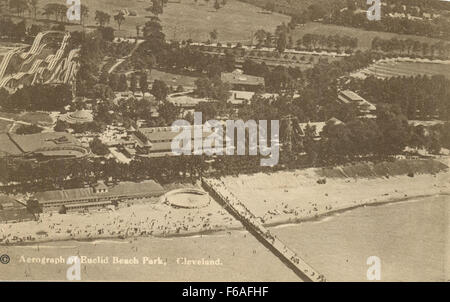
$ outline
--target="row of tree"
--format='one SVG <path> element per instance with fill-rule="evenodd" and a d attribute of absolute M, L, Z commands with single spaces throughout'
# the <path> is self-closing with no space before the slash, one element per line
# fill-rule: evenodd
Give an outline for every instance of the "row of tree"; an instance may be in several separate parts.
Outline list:
<path fill-rule="evenodd" d="M 427 57 L 431 57 L 450 58 L 450 43 L 446 43 L 443 41 L 433 43 L 427 42 L 421 42 L 417 40 L 409 39 L 399 39 L 395 38 L 387 39 L 382 39 L 376 36 L 372 41 L 371 48 L 375 51 L 381 51 L 387 53 L 394 53 L 402 55 L 406 54 L 409 55 L 415 55 Z"/>
<path fill-rule="evenodd" d="M 331 14 L 324 19 L 325 23 L 361 28 L 368 30 L 390 32 L 402 34 L 409 34 L 450 40 L 450 22 L 447 18 L 443 17 L 438 18 L 432 21 L 424 20 L 419 20 L 404 18 L 392 18 L 382 12 L 383 15 L 379 21 L 372 21 L 368 19 L 365 12 L 367 9 L 367 4 L 365 4 L 363 10 L 359 11 L 357 7 L 355 11 L 348 9 L 344 10 L 340 9 L 333 10 Z"/>
<path fill-rule="evenodd" d="M 34 20 L 38 18 L 39 4 L 39 0 L 14 0 L 9 2 L 9 9 L 14 12 L 18 16 L 24 17 L 26 11 L 28 10 L 29 16 L 33 16 Z M 68 8 L 65 4 L 54 2 L 56 3 L 47 3 L 42 9 L 42 15 L 49 19 L 54 16 L 56 22 L 68 22 L 67 17 L 67 12 Z M 87 18 L 89 14 L 89 10 L 87 6 L 81 3 L 80 8 L 80 24 L 82 24 L 85 18 Z"/>
<path fill-rule="evenodd" d="M 194 183 L 206 170 L 215 170 L 217 175 L 228 175 L 243 172 L 269 171 L 273 169 L 266 167 L 260 167 L 259 157 L 253 156 L 224 156 L 213 162 L 207 156 L 178 156 L 176 157 L 146 158 L 138 158 L 127 164 L 117 163 L 114 159 L 92 158 L 57 160 L 36 163 L 19 159 L 0 159 L 0 173 L 0 182 L 5 183 L 14 181 L 22 184 L 21 190 L 28 192 L 50 190 L 63 187 L 68 188 L 78 188 L 88 183 L 95 184 L 98 180 L 129 181 L 139 181 L 147 179 L 155 180 L 163 184 L 188 180 L 188 174 Z"/>
<path fill-rule="evenodd" d="M 28 11 L 31 16 L 33 14 L 34 19 L 37 19 L 39 8 L 39 0 L 15 0 L 13 1 L 9 1 L 9 6 L 10 10 L 14 11 L 17 16 L 24 16 L 24 12 Z M 54 18 L 55 22 L 70 22 L 67 19 L 67 12 L 68 8 L 65 4 L 54 2 L 56 3 L 47 3 L 42 9 L 42 16 L 44 16 L 48 19 Z M 111 19 L 111 15 L 103 11 L 96 10 L 94 19 L 99 26 L 103 27 L 109 23 Z M 80 8 L 80 24 L 84 25 L 85 21 L 89 16 L 89 7 L 81 3 Z M 119 30 L 125 19 L 125 14 L 121 11 L 112 17 L 117 24 Z M 161 0 L 154 0 L 155 2 L 159 2 Z"/>
<path fill-rule="evenodd" d="M 358 40 L 357 38 L 344 35 L 328 35 L 309 33 L 304 34 L 301 39 L 297 40 L 295 48 L 292 36 L 292 31 L 291 27 L 283 23 L 277 27 L 274 34 L 273 34 L 262 29 L 257 30 L 254 35 L 257 47 L 275 47 L 281 54 L 286 48 L 290 49 L 294 48 L 301 50 L 318 50 L 347 51 L 355 50 L 358 46 Z"/>
<path fill-rule="evenodd" d="M 34 13 L 34 18 L 36 18 L 37 11 L 38 9 L 38 5 L 39 1 L 37 0 L 16 0 L 12 1 L 9 1 L 9 9 L 17 14 L 17 15 L 22 16 L 24 15 L 25 11 L 28 11 L 30 15 Z"/>
<path fill-rule="evenodd" d="M 297 41 L 297 46 L 305 48 L 309 50 L 318 50 L 316 49 L 325 50 L 335 50 L 339 52 L 342 50 L 355 50 L 358 46 L 358 38 L 352 37 L 345 35 L 328 35 L 314 34 L 306 33 L 302 38 Z"/>
<path fill-rule="evenodd" d="M 55 21 L 64 22 L 68 22 L 67 17 L 67 12 L 68 8 L 65 4 L 59 3 L 47 3 L 43 8 L 43 10 L 42 15 L 49 19 L 53 16 L 55 19 Z M 80 6 L 80 23 L 82 24 L 84 19 L 88 17 L 89 13 L 89 11 L 88 7 L 83 4 L 81 5 Z"/>
<path fill-rule="evenodd" d="M 351 0 L 343 1 L 338 0 L 334 1 L 319 1 L 304 9 L 303 8 L 297 9 L 298 4 L 294 0 L 287 5 L 291 8 L 284 11 L 292 17 L 289 26 L 292 28 L 299 24 L 304 24 L 311 21 L 318 21 L 326 23 L 367 29 L 373 31 L 381 31 L 398 33 L 403 34 L 411 34 L 436 38 L 450 39 L 450 21 L 446 18 L 445 13 L 441 15 L 439 13 L 448 9 L 448 4 L 443 1 L 424 1 L 418 5 L 411 3 L 395 1 L 390 1 L 388 5 L 382 6 L 381 13 L 381 20 L 377 21 L 368 20 L 366 13 L 369 6 L 366 0 Z M 394 18 L 389 16 L 389 13 L 398 11 L 412 15 L 417 15 L 423 19 L 406 18 Z M 432 15 L 436 12 L 437 17 L 430 21 L 426 18 L 422 18 L 425 12 Z"/>

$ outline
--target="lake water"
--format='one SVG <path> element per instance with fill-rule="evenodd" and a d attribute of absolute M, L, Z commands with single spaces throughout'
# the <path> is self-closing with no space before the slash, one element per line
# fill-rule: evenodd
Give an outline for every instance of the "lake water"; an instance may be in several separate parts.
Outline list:
<path fill-rule="evenodd" d="M 366 272 L 369 267 L 366 263 L 368 256 L 378 256 L 381 266 L 381 281 L 440 281 L 449 280 L 450 248 L 450 218 L 449 195 L 384 205 L 360 208 L 315 221 L 272 228 L 272 232 L 293 249 L 330 281 L 367 281 Z M 83 280 L 189 281 L 300 281 L 296 275 L 246 231 L 232 231 L 200 236 L 163 239 L 159 238 L 142 238 L 130 240 L 101 240 L 93 242 L 67 241 L 28 246 L 0 247 L 0 254 L 8 254 L 11 258 L 11 263 L 1 266 L 0 280 L 65 280 L 68 264 L 49 264 L 23 263 L 28 258 L 49 257 L 56 258 L 61 256 L 65 259 L 72 255 L 87 256 L 91 258 L 108 259 L 108 264 L 83 264 L 81 274 Z M 189 264 L 189 260 L 204 261 L 215 260 L 215 265 Z M 126 259 L 134 257 L 134 263 L 123 263 Z M 114 258 L 122 259 L 122 263 L 112 264 Z M 159 263 L 150 260 L 159 257 Z"/>
<path fill-rule="evenodd" d="M 367 258 L 374 255 L 380 259 L 381 269 L 381 281 L 439 281 L 450 280 L 450 196 L 440 196 L 424 199 L 355 209 L 335 216 L 325 218 L 320 221 L 294 226 L 282 226 L 272 230 L 276 235 L 292 248 L 302 254 L 303 258 L 331 281 L 367 281 Z"/>

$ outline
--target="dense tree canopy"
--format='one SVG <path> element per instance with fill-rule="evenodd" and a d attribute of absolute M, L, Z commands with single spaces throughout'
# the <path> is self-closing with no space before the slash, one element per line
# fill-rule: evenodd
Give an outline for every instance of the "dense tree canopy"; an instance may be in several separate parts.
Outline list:
<path fill-rule="evenodd" d="M 70 104 L 72 97 L 71 86 L 63 84 L 59 85 L 40 84 L 33 86 L 26 86 L 18 90 L 14 93 L 3 98 L 0 98 L 0 105 L 3 109 L 8 111 L 19 110 L 36 111 L 40 110 L 49 111 L 57 111 Z"/>

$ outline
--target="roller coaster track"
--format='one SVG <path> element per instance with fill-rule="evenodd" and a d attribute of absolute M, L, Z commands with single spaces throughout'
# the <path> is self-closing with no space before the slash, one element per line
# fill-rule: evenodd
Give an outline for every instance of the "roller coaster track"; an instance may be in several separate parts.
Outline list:
<path fill-rule="evenodd" d="M 48 65 L 53 59 L 55 55 L 53 54 L 52 54 L 48 56 L 45 60 L 45 61 Z"/>
<path fill-rule="evenodd" d="M 50 83 L 55 82 L 55 78 L 57 82 L 63 70 L 64 60 L 60 62 L 53 73 L 52 74 L 49 80 L 46 81 L 46 83 Z"/>
<path fill-rule="evenodd" d="M 65 35 L 60 48 L 57 52 L 53 60 L 50 64 L 48 69 L 51 71 L 55 67 L 57 63 L 61 58 L 64 53 L 66 47 L 68 42 L 69 37 L 70 39 L 70 34 L 66 33 L 68 34 Z"/>
<path fill-rule="evenodd" d="M 76 71 L 77 66 L 77 62 L 73 60 L 76 55 L 78 55 L 79 50 L 72 50 L 68 58 L 65 59 L 60 62 L 51 77 L 46 83 L 58 82 L 59 83 L 68 83 L 70 79 L 74 74 Z"/>
<path fill-rule="evenodd" d="M 73 49 L 75 50 L 71 50 L 71 52 L 70 52 L 66 62 L 67 65 L 72 61 L 74 57 L 78 55 L 79 51 L 79 49 Z M 64 67 L 67 68 L 67 66 Z"/>
<path fill-rule="evenodd" d="M 60 61 L 60 62 L 55 70 L 51 76 L 49 80 L 46 81 L 46 83 L 56 82 L 60 82 L 67 83 L 70 77 L 73 72 L 73 67 L 75 63 L 76 66 L 76 63 L 72 60 L 78 55 L 79 51 L 78 49 L 74 49 L 69 52 L 69 53 L 68 57 Z"/>
<path fill-rule="evenodd" d="M 9 63 L 14 55 L 18 53 L 23 49 L 21 48 L 15 48 L 17 49 L 13 49 L 6 54 L 1 63 L 0 68 L 0 79 L 2 79 L 9 64 Z"/>
<path fill-rule="evenodd" d="M 6 87 L 11 80 L 15 80 L 17 81 L 21 80 L 24 76 L 29 75 L 30 75 L 36 72 L 38 68 L 42 63 L 44 61 L 41 59 L 39 59 L 35 61 L 33 65 L 28 72 L 20 72 L 12 76 L 9 76 L 3 79 L 0 83 L 0 88 Z"/>
<path fill-rule="evenodd" d="M 23 71 L 25 66 L 26 66 L 32 62 L 37 56 L 41 54 L 43 50 L 47 45 L 48 44 L 41 44 L 41 45 L 37 51 L 36 52 L 36 53 L 31 56 L 23 62 L 20 68 L 20 71 Z"/>
<path fill-rule="evenodd" d="M 65 77 L 63 82 L 67 84 L 69 81 L 70 77 L 74 75 L 76 73 L 75 69 L 77 68 L 77 63 L 75 62 L 71 62 L 66 72 Z"/>
<path fill-rule="evenodd" d="M 74 74 L 77 63 L 74 60 L 73 62 L 74 57 L 78 55 L 79 51 L 78 49 L 70 52 L 69 57 L 68 56 L 66 63 L 67 67 L 66 68 L 65 67 L 66 71 L 63 82 L 66 83 L 68 83 L 70 77 Z"/>
<path fill-rule="evenodd" d="M 30 54 L 34 54 L 36 51 L 42 39 L 45 34 L 45 32 L 40 32 L 35 38 L 33 43 L 29 51 L 21 54 L 22 59 L 27 59 L 27 58 Z"/>
<path fill-rule="evenodd" d="M 32 82 L 33 85 L 37 80 L 39 76 L 45 83 L 44 77 L 45 77 L 44 73 L 47 71 L 49 72 L 53 71 L 53 70 L 58 62 L 61 58 L 64 53 L 66 47 L 68 43 L 67 44 L 69 37 L 70 39 L 70 34 L 66 33 L 60 47 L 56 53 L 55 55 L 50 55 L 45 61 L 50 64 L 46 67 L 40 67 L 35 74 L 35 75 Z"/>
<path fill-rule="evenodd" d="M 6 54 L 0 64 L 0 80 L 4 78 L 6 71 L 13 56 L 21 52 L 23 53 L 19 56 L 24 60 L 19 70 L 23 70 L 24 66 L 32 62 L 36 57 L 35 55 L 41 52 L 45 46 L 41 44 L 42 40 L 46 35 L 54 33 L 63 33 L 59 31 L 45 31 L 47 32 L 42 32 L 37 35 L 31 47 L 28 52 L 22 52 L 25 47 L 21 47 L 13 49 Z"/>
<path fill-rule="evenodd" d="M 41 32 L 36 36 L 34 41 L 29 51 L 22 54 L 21 56 L 23 59 L 27 59 L 29 55 L 33 55 L 38 51 L 41 42 L 44 37 L 49 34 L 61 33 L 63 32 L 57 31 L 48 31 L 44 32 Z"/>
<path fill-rule="evenodd" d="M 79 49 L 74 49 L 67 53 L 67 47 L 71 34 L 66 32 L 59 48 L 55 53 L 48 56 L 44 59 L 42 56 L 43 51 L 48 44 L 42 42 L 45 36 L 52 33 L 63 33 L 56 31 L 49 31 L 47 32 L 39 33 L 36 37 L 31 47 L 27 52 L 23 52 L 24 47 L 13 49 L 8 52 L 0 63 L 0 88 L 4 87 L 13 89 L 21 83 L 27 77 L 32 76 L 31 85 L 38 81 L 47 83 L 56 82 L 68 83 L 76 70 L 77 62 L 73 60 L 79 54 Z M 20 66 L 19 71 L 5 77 L 4 76 L 13 56 L 21 52 L 20 57 L 23 60 Z M 26 69 L 32 64 L 30 69 L 27 72 Z M 67 58 L 63 58 L 66 53 Z"/>

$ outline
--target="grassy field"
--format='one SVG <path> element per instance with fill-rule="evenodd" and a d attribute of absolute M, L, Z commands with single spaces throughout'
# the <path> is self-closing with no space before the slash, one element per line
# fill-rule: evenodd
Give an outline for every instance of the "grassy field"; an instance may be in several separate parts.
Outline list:
<path fill-rule="evenodd" d="M 169 73 L 155 69 L 151 69 L 151 74 L 148 80 L 152 82 L 157 79 L 163 81 L 168 85 L 173 86 L 175 89 L 179 85 L 186 87 L 194 87 L 195 85 L 196 77 L 189 76 Z"/>
<path fill-rule="evenodd" d="M 19 115 L 18 120 L 25 121 L 23 122 L 28 122 L 34 124 L 40 123 L 45 124 L 51 124 L 52 122 L 52 120 L 47 113 L 39 112 L 28 112 Z"/>
<path fill-rule="evenodd" d="M 18 114 L 14 113 L 12 113 L 0 112 L 0 117 L 3 118 L 11 119 L 16 121 L 20 121 L 27 122 L 33 124 L 39 124 L 37 123 L 46 124 L 50 124 L 52 123 L 52 119 L 50 117 L 47 113 L 39 112 L 27 112 Z"/>
<path fill-rule="evenodd" d="M 308 33 L 316 34 L 331 35 L 346 35 L 358 38 L 358 48 L 362 50 L 366 50 L 371 48 L 372 41 L 375 37 L 379 37 L 385 39 L 397 38 L 400 39 L 408 39 L 408 38 L 422 42 L 427 42 L 434 43 L 440 40 L 431 38 L 412 35 L 405 35 L 385 32 L 369 31 L 361 29 L 351 27 L 347 27 L 335 25 L 324 24 L 315 22 L 311 22 L 304 25 L 297 26 L 297 27 L 292 34 L 294 43 Z"/>
<path fill-rule="evenodd" d="M 261 9 L 255 6 L 234 0 L 228 0 L 226 6 L 217 11 L 213 7 L 214 1 L 211 1 L 206 5 L 205 1 L 199 0 L 197 4 L 192 0 L 180 0 L 180 3 L 168 3 L 164 9 L 164 13 L 158 17 L 160 17 L 167 38 L 179 40 L 192 38 L 195 41 L 206 41 L 209 37 L 209 33 L 215 28 L 218 32 L 218 38 L 221 42 L 236 41 L 243 41 L 248 40 L 253 32 L 261 28 L 270 31 L 274 31 L 275 27 L 283 22 L 288 22 L 290 17 L 276 13 L 269 16 L 261 13 Z M 95 25 L 95 10 L 103 10 L 111 15 L 116 14 L 119 9 L 127 9 L 137 12 L 137 17 L 128 16 L 117 33 L 117 35 L 127 37 L 136 35 L 136 25 L 144 25 L 151 13 L 145 11 L 146 7 L 150 6 L 150 1 L 138 0 L 84 0 L 81 2 L 89 7 L 89 16 L 85 23 L 86 26 Z M 40 0 L 40 5 L 42 8 L 45 4 L 57 2 L 56 0 Z M 112 17 L 109 25 L 117 29 L 117 25 Z M 73 26 L 74 29 L 79 28 L 79 26 Z"/>

